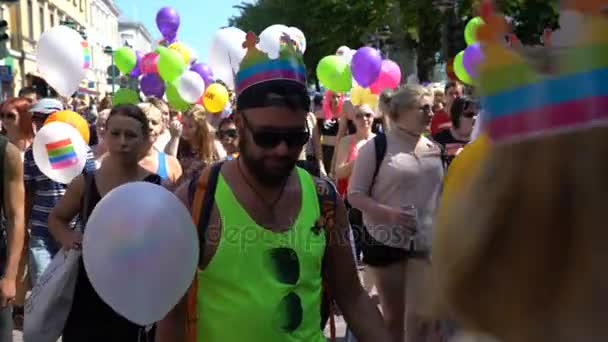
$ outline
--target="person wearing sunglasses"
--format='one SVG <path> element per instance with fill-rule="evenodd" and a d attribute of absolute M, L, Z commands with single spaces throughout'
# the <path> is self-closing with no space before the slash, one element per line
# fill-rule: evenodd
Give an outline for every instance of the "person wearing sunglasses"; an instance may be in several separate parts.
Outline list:
<path fill-rule="evenodd" d="M 441 131 L 433 136 L 433 139 L 443 147 L 443 159 L 446 167 L 450 165 L 453 160 L 471 140 L 474 125 L 479 112 L 479 105 L 468 97 L 459 97 L 453 101 L 450 111 L 452 125 L 449 129 Z"/>
<path fill-rule="evenodd" d="M 22 156 L 27 148 L 31 146 L 34 136 L 34 129 L 32 121 L 32 114 L 30 111 L 32 101 L 27 98 L 20 97 L 16 98 L 12 98 L 5 101 L 0 105 L 0 121 L 2 122 L 2 126 L 10 142 L 19 148 L 22 152 Z"/>
<path fill-rule="evenodd" d="M 390 129 L 386 135 L 384 157 L 376 157 L 376 149 L 380 135 L 359 150 L 349 182 L 348 199 L 352 206 L 362 211 L 365 228 L 369 235 L 363 245 L 363 262 L 371 274 L 377 289 L 384 318 L 391 334 L 390 342 L 414 342 L 427 340 L 429 322 L 425 318 L 426 300 L 429 290 L 430 261 L 428 257 L 431 247 L 433 217 L 438 204 L 443 176 L 443 169 L 440 147 L 423 135 L 429 131 L 432 116 L 433 95 L 430 90 L 421 86 L 407 84 L 393 91 L 387 90 L 380 95 L 380 109 L 391 119 Z"/>
<path fill-rule="evenodd" d="M 300 54 L 288 39 L 281 47 L 280 59 L 275 62 L 256 49 L 256 35 L 250 32 L 244 45 L 249 49 L 236 76 L 237 109 L 234 118 L 239 138 L 239 157 L 212 168 L 219 171 L 215 191 L 207 195 L 205 186 L 210 180 L 204 175 L 195 180 L 194 201 L 190 201 L 186 186 L 179 188 L 177 194 L 191 209 L 196 225 L 200 223 L 200 214 L 209 215 L 206 232 L 201 238 L 201 256 L 193 292 L 159 324 L 157 342 L 180 341 L 254 341 L 281 342 L 285 341 L 324 342 L 321 312 L 323 283 L 327 285 L 358 340 L 364 342 L 386 341 L 387 335 L 379 312 L 360 284 L 353 257 L 345 208 L 341 200 L 336 201 L 330 236 L 324 226 L 331 224 L 322 221 L 318 192 L 328 193 L 334 189 L 328 181 L 317 179 L 305 170 L 296 166 L 301 152 L 311 136 L 306 121 L 310 103 L 305 80 L 306 71 Z M 201 199 L 206 196 L 215 200 L 213 206 L 204 206 Z M 196 332 L 189 340 L 182 335 L 185 331 Z"/>
<path fill-rule="evenodd" d="M 233 118 L 231 116 L 221 120 L 218 126 L 217 137 L 221 143 L 224 148 L 229 159 L 233 159 L 238 157 L 238 141 L 239 143 L 237 129 Z"/>

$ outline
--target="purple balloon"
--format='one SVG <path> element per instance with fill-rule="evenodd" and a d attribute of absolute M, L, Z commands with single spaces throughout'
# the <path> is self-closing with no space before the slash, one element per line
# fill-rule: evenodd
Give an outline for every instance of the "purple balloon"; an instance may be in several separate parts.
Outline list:
<path fill-rule="evenodd" d="M 160 98 L 162 98 L 165 92 L 165 85 L 163 81 L 158 74 L 154 73 L 148 73 L 143 76 L 140 81 L 140 91 L 147 96 L 154 96 Z"/>
<path fill-rule="evenodd" d="M 214 80 L 213 73 L 211 69 L 207 64 L 203 63 L 194 63 L 190 69 L 190 70 L 195 72 L 199 74 L 203 79 L 205 83 L 205 86 L 207 86 L 214 82 Z"/>
<path fill-rule="evenodd" d="M 157 27 L 161 33 L 165 38 L 170 37 L 175 38 L 180 24 L 180 17 L 178 13 L 174 8 L 170 7 L 162 7 L 158 12 L 156 18 Z"/>
<path fill-rule="evenodd" d="M 128 75 L 134 78 L 135 78 L 139 77 L 142 73 L 140 67 L 140 62 L 144 55 L 141 51 L 136 51 L 136 65 Z"/>
<path fill-rule="evenodd" d="M 464 68 L 470 76 L 474 78 L 478 76 L 478 72 L 477 68 L 480 63 L 484 60 L 484 56 L 483 52 L 479 43 L 478 42 L 470 45 L 464 50 L 463 59 Z"/>
<path fill-rule="evenodd" d="M 378 50 L 370 47 L 361 47 L 354 55 L 351 64 L 351 69 L 353 77 L 361 87 L 365 88 L 374 83 L 380 74 L 382 63 L 382 56 Z"/>

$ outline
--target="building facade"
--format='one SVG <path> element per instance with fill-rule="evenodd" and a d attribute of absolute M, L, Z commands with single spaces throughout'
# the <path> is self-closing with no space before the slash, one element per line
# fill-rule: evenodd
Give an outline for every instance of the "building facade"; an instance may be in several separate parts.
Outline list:
<path fill-rule="evenodd" d="M 94 78 L 94 89 L 102 96 L 106 93 L 112 92 L 111 85 L 108 81 L 109 77 L 107 71 L 112 62 L 111 56 L 104 53 L 104 49 L 108 46 L 114 49 L 120 44 L 118 26 L 119 10 L 112 0 L 92 0 L 87 29 L 89 46 L 90 45 L 92 62 L 90 71 L 92 75 L 88 75 Z"/>
<path fill-rule="evenodd" d="M 23 87 L 41 82 L 37 71 L 36 56 L 36 48 L 37 42 L 43 32 L 69 18 L 79 26 L 86 27 L 88 20 L 91 0 L 19 0 L 19 2 L 9 5 L 2 5 L 1 17 L 9 22 L 9 57 L 5 58 L 4 64 L 11 66 L 12 76 L 10 80 L 2 79 L 2 95 L 7 96 L 13 96 Z M 83 86 L 87 86 L 88 82 L 83 82 Z"/>
<path fill-rule="evenodd" d="M 152 50 L 155 43 L 151 35 L 142 23 L 128 20 L 120 18 L 118 28 L 120 40 L 120 46 L 128 46 L 137 51 L 140 51 L 146 53 Z"/>

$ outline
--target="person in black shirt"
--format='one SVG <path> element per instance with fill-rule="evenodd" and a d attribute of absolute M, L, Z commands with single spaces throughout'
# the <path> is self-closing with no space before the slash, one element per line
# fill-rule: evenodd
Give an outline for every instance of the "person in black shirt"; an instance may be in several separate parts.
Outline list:
<path fill-rule="evenodd" d="M 467 97 L 460 97 L 455 99 L 451 107 L 450 114 L 452 123 L 452 127 L 433 135 L 433 139 L 443 147 L 444 163 L 448 166 L 455 157 L 461 151 L 464 146 L 470 142 L 474 124 L 479 112 L 479 107 L 476 102 Z"/>

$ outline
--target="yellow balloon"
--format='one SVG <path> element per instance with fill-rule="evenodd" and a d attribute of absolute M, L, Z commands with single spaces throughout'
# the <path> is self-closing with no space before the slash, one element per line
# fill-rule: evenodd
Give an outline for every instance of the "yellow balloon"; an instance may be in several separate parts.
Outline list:
<path fill-rule="evenodd" d="M 184 44 L 180 42 L 176 42 L 171 44 L 168 48 L 177 51 L 184 59 L 185 63 L 189 63 L 190 61 L 191 56 L 191 52 L 189 48 Z"/>
<path fill-rule="evenodd" d="M 203 104 L 207 111 L 213 113 L 217 113 L 222 111 L 225 107 L 228 102 L 229 98 L 229 93 L 227 89 L 222 85 L 218 83 L 213 83 L 207 87 L 202 99 Z"/>
<path fill-rule="evenodd" d="M 478 174 L 483 161 L 487 156 L 491 144 L 487 135 L 483 134 L 465 147 L 451 163 L 444 180 L 444 186 L 441 203 L 440 212 L 444 209 L 450 206 L 455 197 L 466 192 L 472 181 Z"/>
<path fill-rule="evenodd" d="M 356 106 L 366 104 L 373 108 L 377 108 L 379 96 L 372 93 L 369 88 L 363 88 L 359 86 L 355 86 L 352 90 L 350 96 L 351 103 Z"/>

